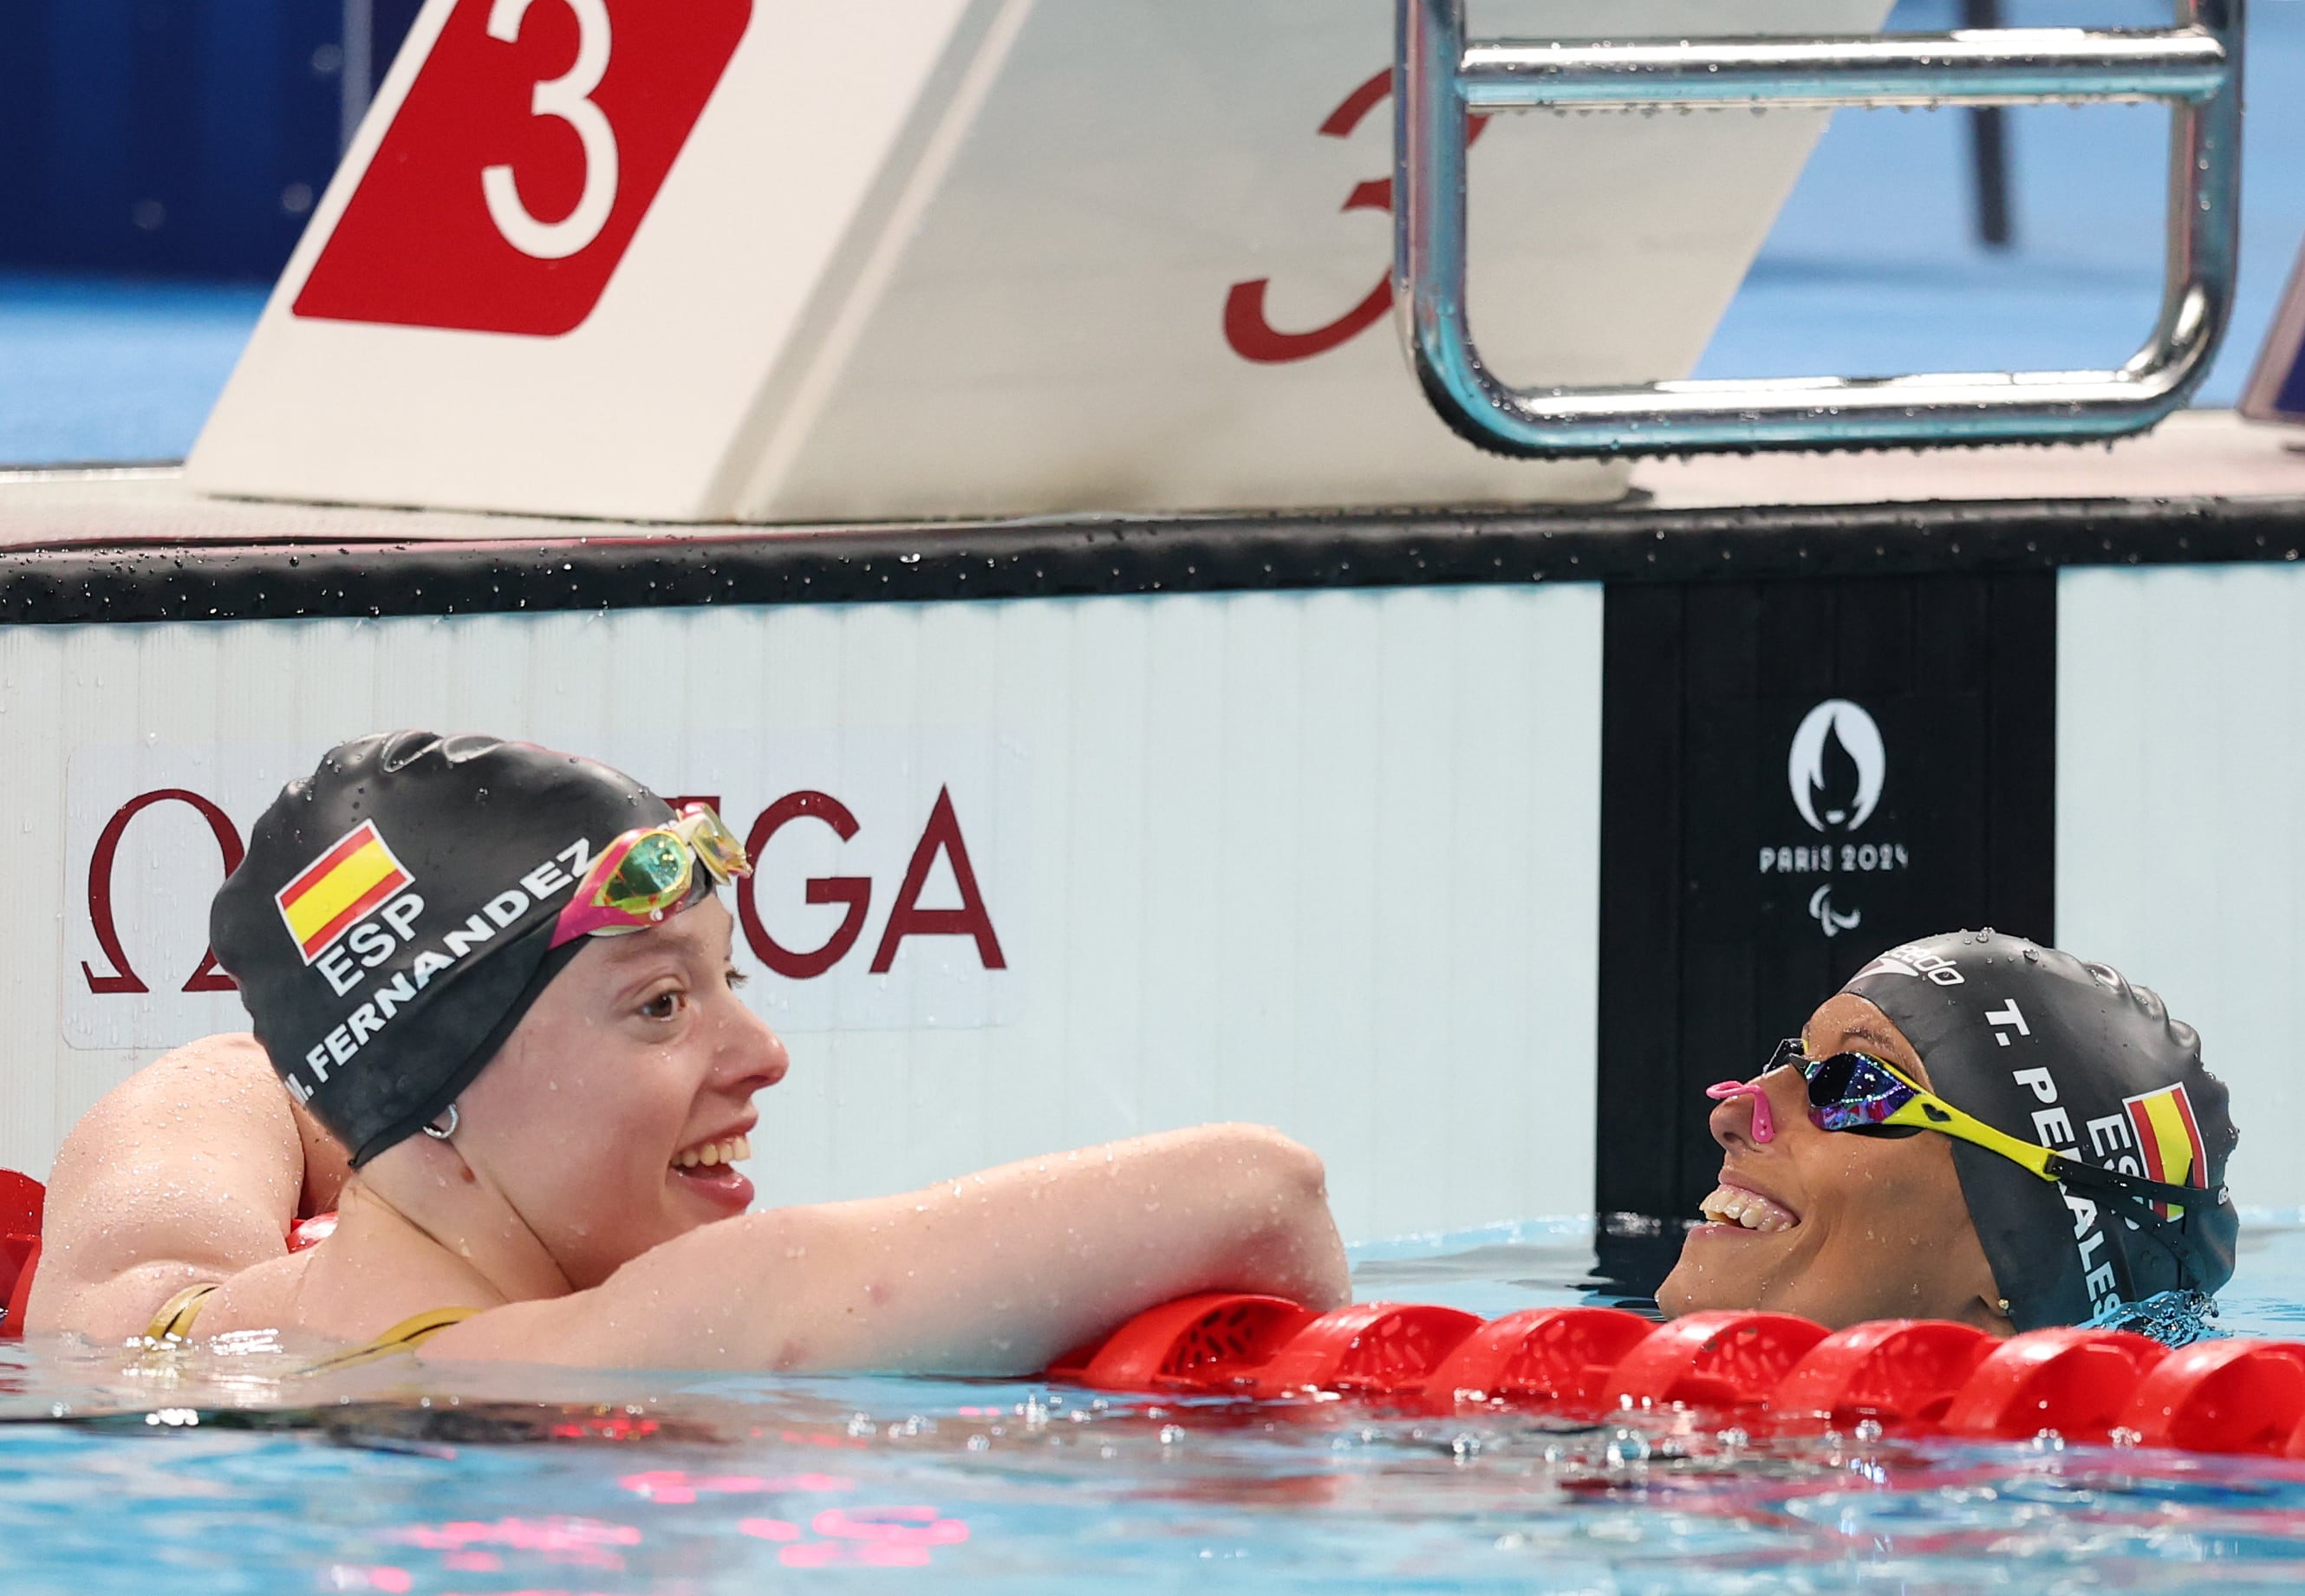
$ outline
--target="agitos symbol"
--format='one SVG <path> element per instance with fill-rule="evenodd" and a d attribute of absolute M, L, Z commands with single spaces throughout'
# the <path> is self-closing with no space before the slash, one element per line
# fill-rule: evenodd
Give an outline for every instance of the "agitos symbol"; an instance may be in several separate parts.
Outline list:
<path fill-rule="evenodd" d="M 546 336 L 572 332 L 591 316 L 720 80 L 753 16 L 749 0 L 463 0 L 451 13 L 293 306 L 301 318 Z"/>
<path fill-rule="evenodd" d="M 1230 287 L 1224 309 L 1223 326 L 1227 343 L 1240 358 L 1259 364 L 1280 364 L 1313 358 L 1342 345 L 1383 318 L 1392 307 L 1393 285 L 1389 270 L 1355 308 L 1324 326 L 1295 334 L 1274 328 L 1268 318 L 1266 302 L 1272 279 L 1261 278 L 1237 283 Z M 1389 67 L 1374 74 L 1347 97 L 1317 130 L 1321 137 L 1348 138 L 1374 107 L 1391 97 L 1393 73 Z M 1395 199 L 1391 178 L 1365 180 L 1354 188 L 1340 210 L 1374 210 L 1391 215 Z M 1467 119 L 1467 149 L 1488 127 L 1489 117 L 1476 115 Z"/>

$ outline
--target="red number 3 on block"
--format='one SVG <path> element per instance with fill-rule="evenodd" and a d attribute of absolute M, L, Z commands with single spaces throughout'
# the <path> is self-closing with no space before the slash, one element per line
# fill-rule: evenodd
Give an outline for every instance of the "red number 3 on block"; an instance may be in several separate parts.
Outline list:
<path fill-rule="evenodd" d="M 1312 358 L 1340 346 L 1384 318 L 1391 307 L 1392 287 L 1388 271 L 1357 306 L 1329 324 L 1306 332 L 1293 333 L 1275 329 L 1267 318 L 1265 302 L 1271 279 L 1263 278 L 1234 284 L 1230 288 L 1224 310 L 1224 332 L 1230 348 L 1244 360 L 1261 364 L 1279 364 Z M 1392 73 L 1388 68 L 1371 77 L 1350 94 L 1317 130 L 1322 136 L 1343 139 L 1352 134 L 1365 116 L 1392 93 Z M 1356 186 L 1341 208 L 1345 212 L 1367 209 L 1391 213 L 1394 200 L 1391 178 L 1367 180 Z M 1468 147 L 1487 130 L 1487 116 L 1468 118 Z"/>
<path fill-rule="evenodd" d="M 455 8 L 293 305 L 298 317 L 548 336 L 571 332 L 590 317 L 724 72 L 752 16 L 752 0 L 461 0 Z"/>

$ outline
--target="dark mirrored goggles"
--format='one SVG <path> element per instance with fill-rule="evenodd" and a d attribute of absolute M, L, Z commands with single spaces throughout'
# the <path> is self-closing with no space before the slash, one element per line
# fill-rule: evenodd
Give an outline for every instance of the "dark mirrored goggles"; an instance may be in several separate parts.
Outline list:
<path fill-rule="evenodd" d="M 2176 1185 L 2091 1165 L 2007 1134 L 1919 1087 L 1888 1062 L 1861 1052 L 1846 1052 L 1812 1060 L 1799 1037 L 1781 1040 L 1766 1067 L 1797 1066 L 1806 1081 L 1810 1121 L 1822 1130 L 1897 1136 L 1931 1130 L 1984 1149 L 2019 1165 L 2039 1177 L 2131 1200 L 2156 1221 L 2182 1218 L 2184 1204 L 2202 1201 L 2203 1187 Z"/>
<path fill-rule="evenodd" d="M 1846 1052 L 1818 1059 L 1809 1059 L 1799 1037 L 1780 1041 L 1766 1067 L 1771 1070 L 1790 1065 L 1799 1069 L 1807 1083 L 1809 1119 L 1821 1129 L 1908 1134 L 1928 1126 L 1893 1123 L 1896 1115 L 1929 1095 L 1897 1073 L 1892 1066 L 1865 1053 Z"/>

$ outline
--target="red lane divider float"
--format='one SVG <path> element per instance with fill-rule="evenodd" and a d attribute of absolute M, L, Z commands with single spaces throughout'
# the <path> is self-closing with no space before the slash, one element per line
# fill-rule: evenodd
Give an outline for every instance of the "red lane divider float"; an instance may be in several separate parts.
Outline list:
<path fill-rule="evenodd" d="M 1944 1428 L 1950 1434 L 2022 1439 L 2052 1429 L 2071 1439 L 2106 1439 L 2148 1371 L 2167 1355 L 2168 1349 L 2147 1338 L 2123 1332 L 2056 1327 L 2016 1337 L 1994 1349 L 1954 1396 L 1944 1417 Z"/>
<path fill-rule="evenodd" d="M 1693 1407 L 1735 1408 L 1761 1405 L 1805 1354 L 1827 1337 L 1823 1327 L 1794 1316 L 1765 1312 L 1708 1312 L 1691 1314 L 1653 1329 L 1610 1372 L 1601 1389 L 1603 1405 L 1614 1408 L 1680 1405 Z"/>
<path fill-rule="evenodd" d="M 1421 1388 L 1449 1353 L 1481 1327 L 1482 1321 L 1474 1314 L 1445 1307 L 1380 1303 L 1356 1304 L 1322 1316 L 1297 1329 L 1266 1363 L 1249 1373 L 1253 1391 L 1260 1396 L 1277 1396 L 1310 1389 L 1379 1396 L 1398 1389 Z"/>
<path fill-rule="evenodd" d="M 1609 1374 L 1634 1347 L 1657 1328 L 1653 1322 L 1618 1309 L 1578 1308 L 1524 1310 L 1483 1325 L 1458 1345 L 1425 1381 L 1422 1391 L 1438 1403 L 1480 1402 L 1493 1399 L 1542 1404 L 1565 1410 L 1597 1406 Z"/>
<path fill-rule="evenodd" d="M 1999 1340 L 1967 1325 L 1929 1320 L 1877 1320 L 1834 1333 L 1799 1317 L 1769 1312 L 1706 1312 L 1659 1325 L 1617 1309 L 1529 1309 L 1488 1323 L 1454 1309 L 1391 1303 L 1363 1303 L 1319 1316 L 1276 1297 L 1210 1294 L 1152 1310 L 1051 1367 L 1049 1377 L 1113 1392 L 1232 1394 L 1271 1398 L 1314 1392 L 1375 1397 L 1424 1410 L 1509 1404 L 1588 1418 L 1608 1412 L 1670 1409 L 1697 1411 L 1766 1432 L 1796 1433 L 1874 1422 L 1885 1432 L 2022 1439 L 2049 1430 L 2073 1441 L 2125 1440 L 2190 1451 L 2305 1457 L 2305 1344 L 2223 1338 L 2173 1351 L 2127 1332 L 2057 1327 Z"/>
<path fill-rule="evenodd" d="M 46 1191 L 42 1184 L 13 1170 L 0 1169 L 0 1339 L 21 1336 L 24 1309 L 38 1251 Z"/>
<path fill-rule="evenodd" d="M 1101 1344 L 1059 1360 L 1050 1371 L 1051 1377 L 1100 1389 L 1133 1392 L 1220 1390 L 1266 1363 L 1315 1315 L 1297 1303 L 1275 1297 L 1241 1295 L 1204 1295 L 1166 1304 L 1137 1316 Z"/>
<path fill-rule="evenodd" d="M 2122 1416 L 2121 1425 L 2138 1433 L 2142 1443 L 2193 1451 L 2305 1456 L 2305 1346 L 2236 1339 L 2200 1343 L 2175 1350 L 2156 1362 L 2134 1391 Z"/>
<path fill-rule="evenodd" d="M 1772 1406 L 1786 1413 L 1818 1418 L 1836 1426 L 1852 1427 L 1867 1420 L 1911 1430 L 1939 1424 L 1958 1393 L 1999 1343 L 1981 1329 L 1950 1322 L 1900 1320 L 1863 1323 L 1819 1340 L 1769 1396 Z"/>

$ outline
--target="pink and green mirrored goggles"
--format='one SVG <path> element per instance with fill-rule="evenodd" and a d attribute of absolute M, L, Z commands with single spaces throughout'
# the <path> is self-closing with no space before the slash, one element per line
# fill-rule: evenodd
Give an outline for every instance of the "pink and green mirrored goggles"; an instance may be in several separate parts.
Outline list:
<path fill-rule="evenodd" d="M 723 885 L 753 873 L 744 845 L 708 804 L 693 803 L 670 823 L 622 833 L 601 851 L 557 921 L 550 946 L 558 947 L 584 936 L 613 936 L 650 929 L 678 909 L 692 890 L 699 862 L 714 882 Z"/>

